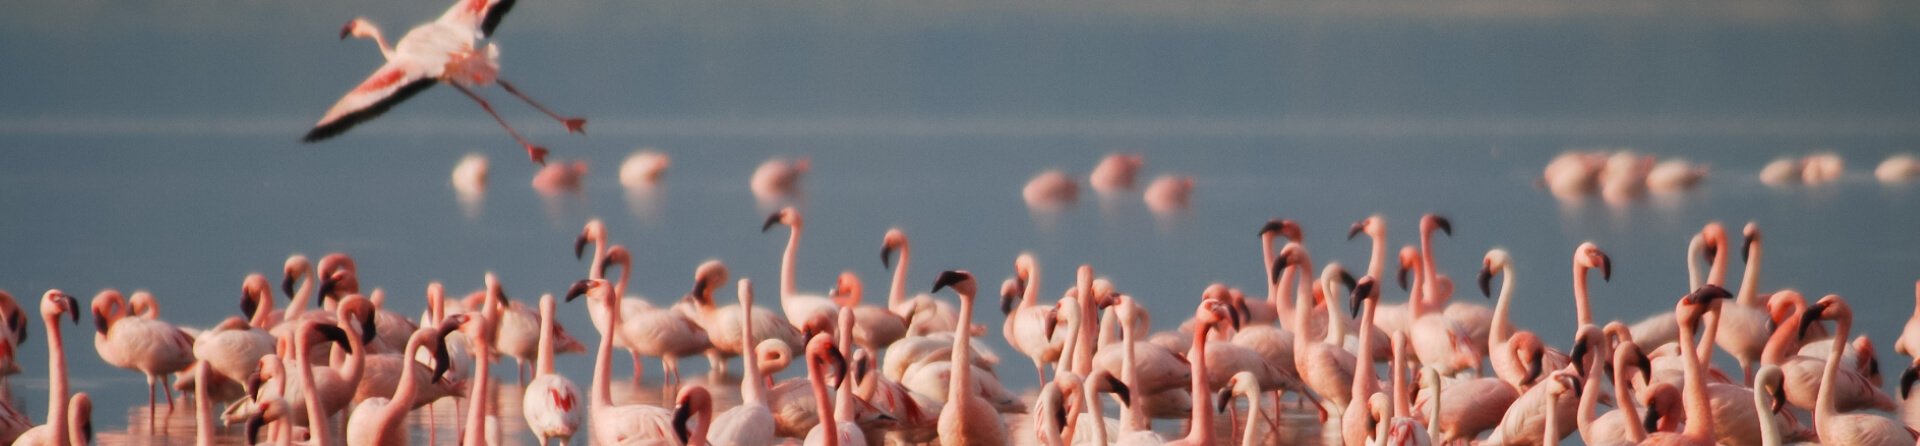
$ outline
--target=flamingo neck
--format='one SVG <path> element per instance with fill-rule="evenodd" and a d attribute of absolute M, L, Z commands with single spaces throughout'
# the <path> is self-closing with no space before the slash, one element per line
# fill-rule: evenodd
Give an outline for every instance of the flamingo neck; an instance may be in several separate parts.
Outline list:
<path fill-rule="evenodd" d="M 829 393 L 824 372 L 826 365 L 825 361 L 810 356 L 808 374 L 820 418 L 819 427 L 822 429 L 827 446 L 838 446 L 838 414 L 834 411 L 834 400 Z M 958 368 L 966 365 L 957 365 L 953 375 L 958 376 Z"/>
<path fill-rule="evenodd" d="M 1424 261 L 1416 260 L 1410 268 L 1412 272 L 1412 283 L 1409 289 L 1409 294 L 1407 306 L 1409 314 L 1413 320 L 1417 320 L 1425 315 L 1427 311 L 1427 294 L 1425 288 L 1427 281 L 1424 273 L 1426 269 Z"/>
<path fill-rule="evenodd" d="M 1203 322 L 1196 326 L 1190 354 L 1191 395 L 1201 400 L 1191 406 L 1190 418 L 1193 428 L 1189 430 L 1188 439 L 1197 444 L 1214 444 L 1213 424 L 1213 405 L 1210 399 L 1212 393 L 1209 389 L 1210 370 L 1206 345 L 1209 331 L 1214 328 L 1215 322 Z"/>
<path fill-rule="evenodd" d="M 1309 327 L 1311 315 L 1312 304 L 1309 290 L 1303 289 L 1294 296 L 1293 324 L 1295 351 L 1304 351 L 1312 341 L 1309 335 Z M 1290 270 L 1286 274 L 1294 274 L 1295 267 L 1289 266 Z M 1304 279 L 1301 288 L 1307 288 L 1304 284 Z"/>
<path fill-rule="evenodd" d="M 895 267 L 889 293 L 888 302 L 889 308 L 897 313 L 901 312 L 906 301 L 906 281 L 908 268 L 910 260 L 910 245 L 904 242 L 900 246 L 898 263 Z"/>
<path fill-rule="evenodd" d="M 620 308 L 620 298 L 607 298 L 606 302 L 609 325 L 607 332 L 602 333 L 602 338 L 595 359 L 595 369 L 591 385 L 590 406 L 596 409 L 613 405 L 611 396 L 610 383 L 610 369 L 613 344 L 613 327 L 618 327 L 621 321 Z M 743 354 L 751 354 L 751 351 L 743 351 Z M 750 309 L 745 309 L 748 313 L 751 318 Z"/>
<path fill-rule="evenodd" d="M 605 244 L 604 237 L 594 237 L 594 246 L 593 259 L 590 265 L 588 279 L 604 279 L 603 271 L 605 260 L 605 256 L 607 249 Z"/>
<path fill-rule="evenodd" d="M 1699 236 L 1695 236 L 1690 241 L 1686 252 L 1685 263 L 1687 268 L 1689 284 L 1688 290 L 1697 289 L 1703 286 L 1701 274 L 1698 264 L 1694 261 L 1702 252 L 1704 243 Z"/>
<path fill-rule="evenodd" d="M 291 321 L 304 312 L 312 298 L 312 294 L 316 292 L 314 282 L 318 278 L 316 270 L 310 268 L 301 275 L 295 295 L 291 296 L 289 306 L 283 314 L 282 321 Z"/>
<path fill-rule="evenodd" d="M 1494 309 L 1494 314 L 1489 326 L 1489 352 L 1502 351 L 1501 348 L 1513 334 L 1514 330 L 1510 321 L 1511 303 L 1511 292 L 1514 280 L 1511 265 L 1504 265 L 1499 269 L 1502 276 L 1500 293 Z"/>
<path fill-rule="evenodd" d="M 743 405 L 765 405 L 766 382 L 759 367 L 758 352 L 751 346 L 757 346 L 753 333 L 753 318 L 751 312 L 753 298 L 742 286 L 741 310 L 743 314 L 742 333 L 743 345 L 748 347 L 743 348 L 742 355 L 745 368 L 741 389 Z"/>
<path fill-rule="evenodd" d="M 1693 327 L 1683 323 L 1679 331 L 1679 346 L 1683 360 L 1684 387 L 1683 400 L 1687 422 L 1684 431 L 1687 436 L 1695 438 L 1712 438 L 1714 420 L 1706 387 L 1705 373 L 1702 368 L 1694 341 L 1694 331 L 1697 327 L 1697 322 Z"/>
<path fill-rule="evenodd" d="M 295 349 L 298 362 L 296 366 L 296 378 L 303 392 L 310 426 L 327 426 L 328 415 L 321 403 L 314 381 L 310 359 L 310 348 L 302 338 L 296 342 Z M 309 429 L 313 445 L 331 445 L 329 429 Z M 411 368 L 407 367 L 403 370 L 402 383 L 409 383 Z M 396 392 L 396 404 L 407 404 L 397 402 L 398 394 L 413 386 L 402 385 L 400 391 Z M 394 422 L 398 422 L 397 417 L 392 417 Z M 300 338 L 305 336 L 295 335 Z"/>
<path fill-rule="evenodd" d="M 1834 391 L 1839 367 L 1842 356 L 1840 348 L 1837 344 L 1835 350 L 1829 354 L 1823 369 L 1820 385 L 1815 404 L 1815 426 L 1827 425 L 1827 420 L 1840 414 L 1836 407 Z M 1836 330 L 1831 338 L 1837 341 L 1848 339 L 1851 322 L 1850 318 L 1836 318 Z"/>
<path fill-rule="evenodd" d="M 1581 433 L 1587 444 L 1597 444 L 1596 439 L 1588 437 L 1592 432 L 1592 423 L 1598 418 L 1597 405 L 1601 391 L 1599 375 L 1604 363 L 1595 359 L 1587 368 L 1586 379 L 1582 387 L 1575 417 L 1577 432 Z M 1626 384 L 1618 377 L 1622 374 L 1616 373 L 1614 381 L 1616 386 L 1622 386 Z M 1631 400 L 1626 400 L 1630 402 L 1618 404 L 1631 405 Z"/>
<path fill-rule="evenodd" d="M 1632 403 L 1633 399 L 1632 385 L 1629 375 L 1623 371 L 1621 365 L 1625 362 L 1616 357 L 1615 363 L 1615 372 L 1613 376 L 1613 391 L 1617 408 L 1625 420 L 1639 420 L 1640 416 L 1636 405 Z M 1636 444 L 1645 439 L 1648 434 L 1641 423 L 1627 422 L 1629 439 Z"/>
<path fill-rule="evenodd" d="M 1269 303 L 1278 306 L 1281 302 L 1280 284 L 1276 284 L 1272 279 L 1275 253 L 1273 247 L 1274 236 L 1269 233 L 1262 233 L 1260 237 L 1262 257 L 1264 267 L 1261 278 L 1263 283 L 1267 284 L 1267 299 Z"/>
<path fill-rule="evenodd" d="M 1122 432 L 1150 430 L 1150 422 L 1141 406 L 1146 398 L 1139 381 L 1138 365 L 1136 361 L 1135 330 L 1130 317 L 1119 322 L 1122 336 L 1122 380 L 1135 391 L 1136 398 L 1133 403 L 1123 408 Z M 1193 341 L 1198 343 L 1205 335 L 1197 326 Z"/>
<path fill-rule="evenodd" d="M 1576 322 L 1581 326 L 1590 325 L 1592 320 L 1589 307 L 1588 280 L 1587 273 L 1589 268 L 1576 262 L 1573 271 L 1573 290 L 1576 303 Z"/>
<path fill-rule="evenodd" d="M 1698 344 L 1695 349 L 1698 355 L 1697 361 L 1704 367 L 1710 367 L 1713 349 L 1715 347 L 1720 318 L 1718 310 L 1702 315 L 1705 329 L 1702 334 Z"/>
<path fill-rule="evenodd" d="M 258 300 L 258 307 L 247 324 L 254 328 L 265 329 L 270 327 L 271 323 L 270 316 L 274 309 L 273 298 L 271 291 L 263 293 L 255 293 L 261 297 Z"/>
<path fill-rule="evenodd" d="M 1097 323 L 1089 323 L 1099 319 L 1092 289 L 1092 274 L 1084 269 L 1082 274 L 1077 274 L 1076 289 L 1079 295 L 1077 301 L 1080 316 L 1076 324 L 1073 363 L 1072 371 L 1083 376 L 1090 376 L 1093 368 L 1094 350 L 1098 347 L 1095 343 L 1096 333 L 1099 329 Z"/>
<path fill-rule="evenodd" d="M 1332 297 L 1334 293 L 1334 282 L 1330 280 L 1322 287 L 1322 293 L 1326 296 L 1324 300 L 1328 321 L 1325 342 L 1334 345 L 1343 345 L 1347 334 L 1347 325 L 1349 318 L 1345 315 L 1340 313 L 1339 305 L 1334 304 Z"/>
<path fill-rule="evenodd" d="M 47 424 L 56 445 L 65 445 L 69 443 L 66 415 L 67 411 L 69 386 L 67 378 L 68 373 L 58 316 L 45 318 L 48 335 L 47 343 L 49 350 L 49 408 L 47 414 Z"/>
<path fill-rule="evenodd" d="M 1017 309 L 1023 310 L 1030 308 L 1038 304 L 1039 300 L 1039 295 L 1040 283 L 1042 275 L 1040 267 L 1037 261 L 1032 263 L 1030 267 L 1026 286 L 1022 293 L 1022 297 Z"/>
<path fill-rule="evenodd" d="M 1797 313 L 1786 319 L 1770 336 L 1762 350 L 1761 364 L 1783 365 L 1793 356 L 1797 355 L 1801 346 L 1797 331 L 1791 328 L 1799 325 L 1800 317 Z"/>
<path fill-rule="evenodd" d="M 1765 390 L 1756 388 L 1753 392 L 1754 396 L 1754 407 L 1756 412 L 1763 415 L 1758 417 L 1761 442 L 1761 446 L 1780 446 L 1783 441 L 1779 428 L 1770 410 L 1770 396 Z"/>
<path fill-rule="evenodd" d="M 1295 268 L 1289 267 L 1283 270 L 1278 281 L 1269 283 L 1269 301 L 1275 306 L 1277 319 L 1285 320 L 1287 324 L 1297 324 L 1285 328 L 1296 330 L 1302 329 L 1295 317 L 1297 309 L 1292 286 L 1295 279 Z"/>
<path fill-rule="evenodd" d="M 1711 284 L 1724 287 L 1725 281 L 1727 256 L 1728 256 L 1726 244 L 1722 241 L 1716 241 L 1714 243 L 1716 248 L 1708 274 L 1708 283 Z"/>
<path fill-rule="evenodd" d="M 475 357 L 474 376 L 469 393 L 470 402 L 462 445 L 484 445 L 488 442 L 485 434 L 487 409 L 491 399 L 491 390 L 489 369 L 490 365 L 491 347 L 483 336 L 472 337 L 473 355 Z M 544 333 L 549 331 L 543 331 L 541 343 L 544 347 L 541 357 L 548 369 L 541 373 L 551 373 L 549 336 Z M 543 318 L 543 328 L 548 328 L 550 318 Z"/>
<path fill-rule="evenodd" d="M 1557 414 L 1559 410 L 1557 402 L 1558 396 L 1549 391 L 1546 396 L 1548 397 L 1544 404 L 1546 407 L 1545 412 L 1543 441 L 1548 442 L 1557 442 L 1560 438 L 1557 423 Z"/>
<path fill-rule="evenodd" d="M 1091 430 L 1095 438 L 1094 444 L 1099 445 L 1109 444 L 1107 434 L 1106 419 L 1102 405 L 1095 391 L 1096 382 L 1090 374 L 1082 391 L 1088 416 L 1092 419 L 1093 425 Z"/>
<path fill-rule="evenodd" d="M 556 309 L 556 305 L 551 298 L 543 298 L 541 304 L 540 334 L 538 340 L 538 346 L 536 363 L 536 376 L 554 374 L 554 348 L 553 343 L 554 321 Z"/>
<path fill-rule="evenodd" d="M 1256 441 L 1259 437 L 1257 429 L 1259 425 L 1260 420 L 1264 420 L 1260 413 L 1261 409 L 1260 399 L 1261 397 L 1258 390 L 1244 393 L 1249 402 L 1248 413 L 1244 424 L 1242 436 L 1242 446 L 1254 446 L 1260 444 Z"/>
<path fill-rule="evenodd" d="M 1436 282 L 1437 268 L 1431 248 L 1432 234 L 1432 229 L 1423 229 L 1420 238 L 1420 252 L 1422 267 L 1420 272 L 1423 277 L 1423 292 L 1427 299 L 1438 299 L 1439 295 Z"/>
<path fill-rule="evenodd" d="M 797 292 L 795 282 L 795 265 L 798 248 L 803 230 L 803 224 L 792 224 L 790 228 L 790 236 L 783 255 L 782 265 L 780 275 L 780 297 L 784 303 L 792 299 Z"/>
<path fill-rule="evenodd" d="M 1736 302 L 1743 307 L 1754 308 L 1761 306 L 1758 296 L 1758 284 L 1763 250 L 1760 242 L 1756 240 L 1749 243 L 1748 254 L 1740 288 L 1735 298 Z"/>
<path fill-rule="evenodd" d="M 971 378 L 971 334 L 969 328 L 974 309 L 973 296 L 961 294 L 961 304 L 959 317 L 956 325 L 950 358 L 951 368 L 948 400 L 955 410 L 961 410 L 960 406 L 970 402 Z M 825 394 L 817 395 L 824 399 Z M 832 412 L 820 412 L 824 414 Z"/>
<path fill-rule="evenodd" d="M 213 432 L 216 428 L 213 423 L 212 406 L 207 394 L 207 385 L 195 385 L 195 400 L 196 446 L 211 446 L 213 442 Z M 210 382 L 211 377 L 209 372 L 210 366 L 206 360 L 199 360 L 195 366 L 194 375 L 197 383 L 203 383 Z"/>
<path fill-rule="evenodd" d="M 365 366 L 365 357 L 366 347 L 357 333 L 348 333 L 347 338 L 352 352 L 346 354 L 345 363 L 341 368 L 340 375 L 345 382 L 358 382 L 364 374 Z M 340 352 L 341 349 L 333 349 L 334 352 Z"/>
<path fill-rule="evenodd" d="M 1367 275 L 1374 277 L 1378 280 L 1383 277 L 1387 252 L 1387 245 L 1384 236 L 1374 236 L 1370 233 L 1368 237 L 1372 238 L 1370 259 L 1368 264 Z"/>
<path fill-rule="evenodd" d="M 1376 392 L 1378 385 L 1376 376 L 1372 367 L 1366 367 L 1354 373 L 1351 390 L 1355 400 L 1359 400 Z M 1373 345 L 1375 341 L 1371 330 L 1359 330 L 1359 337 L 1357 355 L 1359 359 L 1355 364 L 1373 364 Z M 1371 326 L 1375 312 L 1373 301 L 1369 300 L 1363 307 L 1361 319 L 1361 326 Z M 1393 381 L 1393 385 L 1397 387 L 1402 376 L 1402 371 L 1398 366 L 1397 357 L 1394 365 L 1390 370 L 1390 376 Z"/>
<path fill-rule="evenodd" d="M 1392 358 L 1390 362 L 1391 386 L 1393 393 L 1391 397 L 1395 416 L 1410 416 L 1411 412 L 1410 404 L 1411 396 L 1411 390 L 1408 386 L 1410 381 L 1405 375 L 1408 370 L 1406 362 L 1405 341 L 1391 343 L 1391 350 Z M 1373 372 L 1370 365 L 1364 367 L 1369 375 Z M 1364 364 L 1371 364 L 1370 360 Z M 1357 365 L 1362 363 L 1356 361 Z"/>

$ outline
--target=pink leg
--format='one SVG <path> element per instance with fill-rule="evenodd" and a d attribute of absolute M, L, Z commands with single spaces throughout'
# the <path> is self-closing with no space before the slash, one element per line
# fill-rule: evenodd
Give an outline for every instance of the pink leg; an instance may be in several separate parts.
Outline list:
<path fill-rule="evenodd" d="M 552 111 L 520 91 L 510 83 L 503 79 L 496 79 L 496 82 L 508 92 L 521 99 L 540 111 L 561 122 L 567 129 L 571 133 L 584 134 L 584 127 L 587 121 L 583 118 L 565 118 Z"/>
<path fill-rule="evenodd" d="M 533 162 L 544 166 L 544 160 L 549 151 L 544 148 L 530 143 L 514 130 L 502 117 L 498 115 L 490 104 L 485 100 L 469 89 L 456 83 L 446 83 L 452 86 L 475 101 L 491 116 L 518 142 L 525 148 Z"/>
<path fill-rule="evenodd" d="M 629 350 L 633 365 L 632 380 L 632 385 L 636 387 L 642 383 L 643 377 L 643 368 L 640 355 L 636 350 Z"/>

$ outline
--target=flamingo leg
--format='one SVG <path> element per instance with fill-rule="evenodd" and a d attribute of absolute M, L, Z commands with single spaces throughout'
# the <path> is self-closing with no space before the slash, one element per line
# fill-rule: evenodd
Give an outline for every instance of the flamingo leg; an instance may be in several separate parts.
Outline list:
<path fill-rule="evenodd" d="M 544 165 L 545 156 L 550 152 L 545 148 L 535 145 L 529 142 L 510 126 L 493 108 L 488 102 L 470 89 L 455 82 L 445 82 L 475 101 L 485 111 L 496 120 L 498 124 L 502 126 L 505 131 L 524 147 L 532 160 L 537 164 Z"/>
<path fill-rule="evenodd" d="M 172 393 L 171 376 L 169 375 L 162 375 L 159 383 L 161 391 L 165 394 L 168 404 L 169 412 L 173 411 L 175 407 L 174 397 Z"/>
<path fill-rule="evenodd" d="M 725 359 L 717 349 L 709 349 L 707 355 L 710 365 L 710 377 L 717 378 L 726 376 L 727 372 L 727 363 Z"/>
<path fill-rule="evenodd" d="M 629 350 L 630 355 L 633 363 L 632 381 L 632 385 L 637 386 L 641 384 L 643 379 L 643 369 L 640 354 L 634 350 Z"/>
<path fill-rule="evenodd" d="M 496 82 L 505 90 L 524 101 L 538 110 L 556 120 L 561 122 L 567 129 L 569 133 L 584 134 L 584 127 L 587 121 L 583 118 L 565 118 L 547 108 L 530 97 L 521 92 L 512 84 L 505 80 L 496 78 Z"/>

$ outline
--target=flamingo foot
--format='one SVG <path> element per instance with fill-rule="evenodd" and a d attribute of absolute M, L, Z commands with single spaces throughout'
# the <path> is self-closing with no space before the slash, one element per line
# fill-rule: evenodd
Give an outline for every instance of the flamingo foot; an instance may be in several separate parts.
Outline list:
<path fill-rule="evenodd" d="M 569 118 L 562 121 L 569 133 L 578 134 L 585 134 L 584 130 L 586 123 L 586 118 Z"/>
<path fill-rule="evenodd" d="M 550 151 L 543 147 L 536 146 L 526 143 L 525 148 L 531 160 L 537 165 L 544 166 L 546 157 Z"/>

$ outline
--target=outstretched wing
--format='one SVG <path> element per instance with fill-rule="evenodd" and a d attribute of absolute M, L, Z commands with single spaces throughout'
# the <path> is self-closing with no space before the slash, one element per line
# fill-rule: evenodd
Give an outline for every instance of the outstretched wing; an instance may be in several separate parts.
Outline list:
<path fill-rule="evenodd" d="M 426 72 L 403 58 L 389 61 L 338 101 L 327 112 L 303 138 L 303 142 L 314 142 L 327 139 L 345 132 L 356 124 L 376 118 L 394 106 L 433 85 L 437 81 L 426 76 Z"/>
<path fill-rule="evenodd" d="M 458 0 L 456 4 L 442 16 L 439 20 L 477 29 L 483 37 L 490 37 L 503 18 L 512 8 L 517 0 Z"/>

